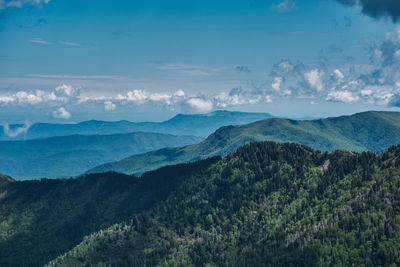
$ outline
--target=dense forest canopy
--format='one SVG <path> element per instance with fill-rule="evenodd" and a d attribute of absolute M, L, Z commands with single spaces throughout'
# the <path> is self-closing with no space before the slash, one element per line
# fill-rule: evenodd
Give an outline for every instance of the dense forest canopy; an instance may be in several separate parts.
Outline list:
<path fill-rule="evenodd" d="M 102 266 L 177 266 L 319 266 L 323 265 L 356 266 L 388 266 L 400 264 L 400 168 L 400 146 L 393 147 L 383 154 L 364 152 L 360 154 L 343 151 L 324 153 L 300 145 L 264 142 L 248 144 L 212 165 L 204 173 L 196 173 L 183 180 L 166 200 L 156 205 L 148 211 L 132 215 L 130 219 L 85 237 L 82 242 L 69 252 L 57 258 L 49 266 L 97 265 Z"/>

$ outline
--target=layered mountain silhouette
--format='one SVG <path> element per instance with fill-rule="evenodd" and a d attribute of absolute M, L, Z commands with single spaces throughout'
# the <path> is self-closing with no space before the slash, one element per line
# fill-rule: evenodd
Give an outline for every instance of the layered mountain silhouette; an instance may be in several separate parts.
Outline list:
<path fill-rule="evenodd" d="M 122 121 L 111 122 L 94 120 L 71 124 L 36 123 L 32 125 L 11 125 L 7 127 L 0 126 L 0 140 L 21 140 L 42 138 L 46 138 L 55 136 L 80 135 L 103 135 L 138 132 L 150 132 L 177 135 L 186 135 L 202 137 L 206 137 L 220 127 L 227 125 L 237 125 L 244 124 L 272 117 L 267 113 L 236 112 L 220 110 L 205 114 L 179 114 L 169 120 L 162 122 L 141 122 L 137 123 L 124 120 Z"/>
<path fill-rule="evenodd" d="M 55 178 L 76 176 L 99 164 L 115 160 L 119 160 L 130 155 L 141 153 L 167 147 L 173 147 L 196 143 L 202 140 L 202 138 L 190 136 L 176 136 L 164 134 L 137 132 L 139 133 L 104 135 L 77 135 L 54 137 L 49 138 L 19 141 L 0 141 L 0 173 L 6 173 L 18 180 L 25 179 Z"/>
<path fill-rule="evenodd" d="M 195 162 L 165 167 L 137 177 L 114 173 L 91 174 L 75 179 L 46 179 L 31 181 L 15 181 L 7 176 L 0 176 L 0 266 L 41 266 L 50 260 L 49 266 L 94 266 L 98 265 L 125 266 L 155 266 L 159 265 L 198 266 L 209 265 L 250 266 L 264 265 L 279 266 L 308 266 L 316 263 L 338 265 L 387 265 L 398 264 L 398 255 L 400 251 L 399 226 L 400 147 L 396 146 L 381 154 L 369 152 L 358 153 L 342 151 L 330 153 L 316 151 L 308 147 L 290 143 L 260 142 L 246 145 L 222 159 L 217 157 Z"/>
<path fill-rule="evenodd" d="M 359 152 L 365 151 L 382 152 L 392 145 L 400 144 L 400 112 L 384 112 L 370 111 L 347 116 L 336 117 L 324 119 L 301 121 L 277 118 L 272 118 L 244 125 L 222 127 L 200 143 L 177 148 L 167 148 L 125 158 L 119 161 L 103 164 L 88 171 L 90 173 L 113 171 L 129 174 L 139 174 L 166 165 L 192 161 L 217 155 L 222 156 L 234 151 L 239 147 L 247 143 L 267 140 L 279 142 L 293 142 L 306 145 L 318 150 L 324 151 L 345 150 Z"/>

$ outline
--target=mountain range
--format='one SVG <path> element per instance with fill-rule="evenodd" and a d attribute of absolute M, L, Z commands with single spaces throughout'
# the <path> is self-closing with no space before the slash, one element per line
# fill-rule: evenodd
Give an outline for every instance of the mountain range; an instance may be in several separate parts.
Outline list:
<path fill-rule="evenodd" d="M 369 152 L 358 153 L 339 151 L 331 153 L 316 151 L 306 146 L 290 143 L 260 142 L 246 145 L 222 159 L 218 157 L 196 162 L 164 167 L 137 177 L 114 173 L 89 174 L 76 179 L 46 179 L 31 181 L 16 181 L 6 176 L 0 176 L 0 266 L 41 266 L 50 260 L 47 266 L 265 266 L 314 266 L 318 265 L 365 266 L 389 266 L 399 264 L 400 242 L 400 198 L 398 192 L 400 185 L 400 146 L 396 146 L 381 154 Z"/>
<path fill-rule="evenodd" d="M 106 163 L 89 170 L 89 173 L 112 171 L 129 174 L 140 174 L 166 165 L 192 161 L 218 155 L 223 156 L 234 151 L 239 147 L 247 143 L 267 140 L 279 142 L 293 142 L 306 145 L 318 150 L 325 151 L 345 150 L 359 152 L 366 151 L 381 152 L 392 146 L 400 143 L 400 112 L 384 112 L 370 111 L 352 115 L 315 120 L 301 121 L 278 118 L 272 118 L 238 126 L 226 126 L 219 129 L 203 141 L 199 143 L 177 148 L 166 148 L 128 157 L 116 162 Z"/>
<path fill-rule="evenodd" d="M 202 137 L 206 137 L 220 127 L 227 125 L 238 125 L 256 121 L 271 117 L 271 115 L 267 113 L 236 112 L 220 110 L 205 114 L 179 114 L 169 120 L 162 122 L 141 122 L 137 123 L 124 120 L 122 121 L 111 122 L 94 120 L 71 124 L 36 123 L 30 126 L 28 125 L 15 124 L 7 127 L 0 126 L 0 140 L 21 140 L 43 138 L 58 136 L 63 136 L 79 134 L 80 135 L 100 135 L 139 132 L 151 132 L 176 135 L 185 135 Z"/>
<path fill-rule="evenodd" d="M 5 173 L 19 180 L 26 179 L 55 178 L 76 176 L 81 174 L 88 169 L 103 163 L 122 159 L 128 156 L 166 147 L 173 147 L 196 143 L 202 140 L 202 138 L 190 136 L 177 136 L 155 133 L 146 133 L 138 132 L 138 133 L 104 135 L 76 135 L 53 137 L 49 138 L 19 141 L 0 141 L 0 172 Z"/>

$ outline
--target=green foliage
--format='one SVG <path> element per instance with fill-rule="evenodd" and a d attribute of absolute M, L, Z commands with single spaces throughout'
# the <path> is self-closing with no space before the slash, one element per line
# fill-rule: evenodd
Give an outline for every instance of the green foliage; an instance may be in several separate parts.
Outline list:
<path fill-rule="evenodd" d="M 355 153 L 339 151 L 330 154 L 315 151 L 307 147 L 294 144 L 281 144 L 269 142 L 247 144 L 211 166 L 205 171 L 193 174 L 182 181 L 165 201 L 158 203 L 148 211 L 134 214 L 127 220 L 84 238 L 82 242 L 70 251 L 51 262 L 49 266 L 167 266 L 385 266 L 399 266 L 400 260 L 400 146 L 393 147 L 383 154 L 375 154 L 371 152 Z"/>
<path fill-rule="evenodd" d="M 260 121 L 240 126 L 229 126 L 220 128 L 201 143 L 190 145 L 184 147 L 163 149 L 142 154 L 132 156 L 116 162 L 107 163 L 96 167 L 87 172 L 91 173 L 113 171 L 129 174 L 138 174 L 167 165 L 193 161 L 217 155 L 224 156 L 234 151 L 239 147 L 247 143 L 260 141 L 293 142 L 306 145 L 318 150 L 325 151 L 346 150 L 360 152 L 364 151 L 383 152 L 391 146 L 400 143 L 400 112 L 379 112 L 371 111 L 348 116 L 308 121 L 298 121 L 274 118 Z"/>
<path fill-rule="evenodd" d="M 129 218 L 133 214 L 149 209 L 156 203 L 165 199 L 182 181 L 194 172 L 201 172 L 220 158 L 214 158 L 194 163 L 165 167 L 159 170 L 147 173 L 140 178 L 116 173 L 91 174 L 75 179 L 46 179 L 31 181 L 14 181 L 5 176 L 0 176 L 0 266 L 42 266 L 50 260 L 67 251 L 82 240 L 84 236 L 93 233 Z"/>

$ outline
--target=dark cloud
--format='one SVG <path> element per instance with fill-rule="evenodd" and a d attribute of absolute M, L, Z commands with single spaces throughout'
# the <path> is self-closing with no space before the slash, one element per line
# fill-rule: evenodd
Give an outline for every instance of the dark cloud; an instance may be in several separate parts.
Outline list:
<path fill-rule="evenodd" d="M 400 15 L 400 0 L 335 0 L 343 4 L 351 6 L 360 6 L 362 9 L 362 13 L 370 16 L 374 18 L 389 17 L 395 22 L 399 21 Z"/>

